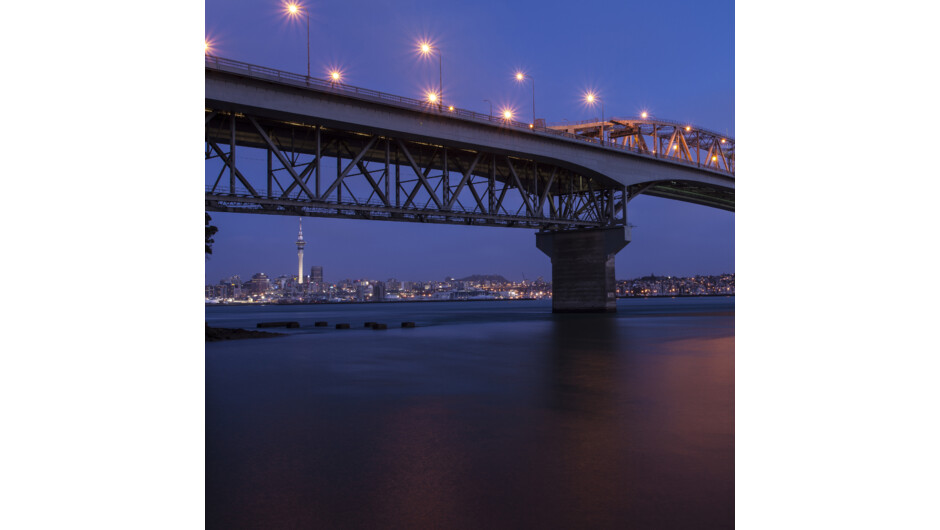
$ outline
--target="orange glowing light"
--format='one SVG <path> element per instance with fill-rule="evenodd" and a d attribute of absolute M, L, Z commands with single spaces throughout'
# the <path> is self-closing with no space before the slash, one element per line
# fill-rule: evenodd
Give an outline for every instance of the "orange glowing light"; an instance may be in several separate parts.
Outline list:
<path fill-rule="evenodd" d="M 515 78 L 520 81 L 524 79 L 525 75 L 521 72 L 517 72 Z"/>
<path fill-rule="evenodd" d="M 648 113 L 644 111 L 641 115 L 641 118 L 646 119 L 648 117 Z"/>
<path fill-rule="evenodd" d="M 330 74 L 331 79 L 334 81 L 339 81 L 341 78 L 341 74 L 338 70 L 333 70 Z"/>
<path fill-rule="evenodd" d="M 534 124 L 531 124 L 530 122 L 529 127 L 530 129 L 534 129 Z"/>
<path fill-rule="evenodd" d="M 448 107 L 449 112 L 450 111 L 454 111 L 455 109 L 456 108 L 452 105 Z"/>
<path fill-rule="evenodd" d="M 686 126 L 685 129 L 687 132 L 690 131 L 690 126 Z"/>
<path fill-rule="evenodd" d="M 721 139 L 721 143 L 725 143 L 725 139 Z"/>
<path fill-rule="evenodd" d="M 717 156 L 713 156 L 712 159 L 712 161 L 717 161 Z"/>
<path fill-rule="evenodd" d="M 430 53 L 432 48 L 431 47 L 430 43 L 426 42 L 422 42 L 421 44 L 420 42 L 420 52 L 423 54 L 428 54 Z"/>
<path fill-rule="evenodd" d="M 509 120 L 511 120 L 513 116 L 513 114 L 511 110 L 505 110 L 504 109 L 503 114 L 504 119 Z"/>
<path fill-rule="evenodd" d="M 585 95 L 585 99 L 587 103 L 592 104 L 595 102 L 596 98 L 595 94 L 589 92 Z"/>
<path fill-rule="evenodd" d="M 300 9 L 298 5 L 293 3 L 291 3 L 287 5 L 287 9 L 290 14 L 293 15 L 297 14 L 299 10 Z"/>
<path fill-rule="evenodd" d="M 673 149 L 676 150 L 678 149 L 678 146 L 676 145 L 674 145 Z"/>
<path fill-rule="evenodd" d="M 427 92 L 426 96 L 429 102 L 433 103 L 437 102 L 438 98 L 437 94 L 433 92 Z"/>

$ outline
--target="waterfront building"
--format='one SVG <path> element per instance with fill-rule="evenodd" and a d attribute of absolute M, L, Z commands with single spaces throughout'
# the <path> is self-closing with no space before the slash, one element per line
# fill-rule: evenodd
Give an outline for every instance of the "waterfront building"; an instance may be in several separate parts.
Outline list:
<path fill-rule="evenodd" d="M 386 285 L 382 282 L 375 282 L 373 286 L 373 301 L 381 301 L 385 300 L 386 296 Z"/>
<path fill-rule="evenodd" d="M 258 273 L 254 274 L 249 282 L 249 293 L 252 295 L 260 295 L 266 293 L 270 287 L 270 281 L 262 271 Z"/>

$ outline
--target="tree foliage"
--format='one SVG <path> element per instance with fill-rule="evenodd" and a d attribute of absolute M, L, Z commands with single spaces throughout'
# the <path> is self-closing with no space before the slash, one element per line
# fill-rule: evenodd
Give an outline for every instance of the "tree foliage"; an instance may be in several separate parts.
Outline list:
<path fill-rule="evenodd" d="M 213 236 L 218 232 L 218 227 L 210 225 L 211 217 L 206 211 L 205 218 L 205 252 L 207 256 L 212 254 L 212 250 L 211 246 L 214 242 Z"/>

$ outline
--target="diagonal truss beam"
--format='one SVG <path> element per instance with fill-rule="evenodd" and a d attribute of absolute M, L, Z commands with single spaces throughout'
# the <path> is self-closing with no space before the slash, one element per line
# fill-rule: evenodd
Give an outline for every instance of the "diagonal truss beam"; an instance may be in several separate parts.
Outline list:
<path fill-rule="evenodd" d="M 482 156 L 482 153 L 478 152 L 466 172 L 464 172 L 461 180 L 457 187 L 453 192 L 449 200 L 445 206 L 446 211 L 451 209 L 457 197 L 469 180 L 475 168 Z M 471 184 L 470 188 L 479 205 L 482 207 L 482 203 Z"/>
<path fill-rule="evenodd" d="M 411 154 L 405 145 L 400 139 L 396 139 L 397 142 L 410 165 L 430 195 L 431 198 L 439 209 L 443 209 L 443 204 L 438 198 L 433 188 L 430 184 L 424 172 L 419 168 Z M 416 188 L 409 197 L 404 206 L 406 206 L 413 200 L 413 196 L 417 189 L 417 185 Z M 430 165 L 428 169 L 430 171 Z"/>
<path fill-rule="evenodd" d="M 319 199 L 309 189 L 280 150 L 265 132 L 255 119 L 250 116 L 246 116 L 252 124 L 272 152 L 278 159 L 294 180 L 312 201 Z"/>
<path fill-rule="evenodd" d="M 246 187 L 253 196 L 260 197 L 260 196 L 251 185 L 234 164 L 230 158 L 220 148 L 217 143 L 210 141 L 209 144 L 219 157 L 231 171 L 233 171 L 238 180 Z M 233 145 L 232 149 L 234 149 Z"/>
<path fill-rule="evenodd" d="M 342 184 L 343 179 L 348 175 L 352 168 L 357 166 L 362 159 L 372 147 L 378 139 L 378 136 L 372 135 L 366 145 L 355 157 L 337 177 L 337 178 L 327 189 L 323 194 L 323 197 L 327 197 Z"/>

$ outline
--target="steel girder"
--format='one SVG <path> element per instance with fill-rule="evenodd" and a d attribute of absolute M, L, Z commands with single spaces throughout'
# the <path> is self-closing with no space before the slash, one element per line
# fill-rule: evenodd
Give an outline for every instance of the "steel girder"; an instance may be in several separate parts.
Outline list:
<path fill-rule="evenodd" d="M 589 120 L 577 123 L 559 124 L 552 125 L 547 128 L 586 138 L 600 138 L 602 129 L 605 143 L 664 159 L 734 174 L 734 139 L 730 136 L 680 123 L 662 120 L 641 118 L 611 118 L 603 122 L 596 120 Z"/>
<path fill-rule="evenodd" d="M 206 108 L 205 134 L 206 150 L 206 210 L 214 211 L 516 227 L 554 230 L 625 225 L 629 194 L 626 188 L 612 180 L 586 177 L 561 167 L 519 157 L 449 146 L 434 142 L 330 128 L 314 123 L 295 123 Z"/>

